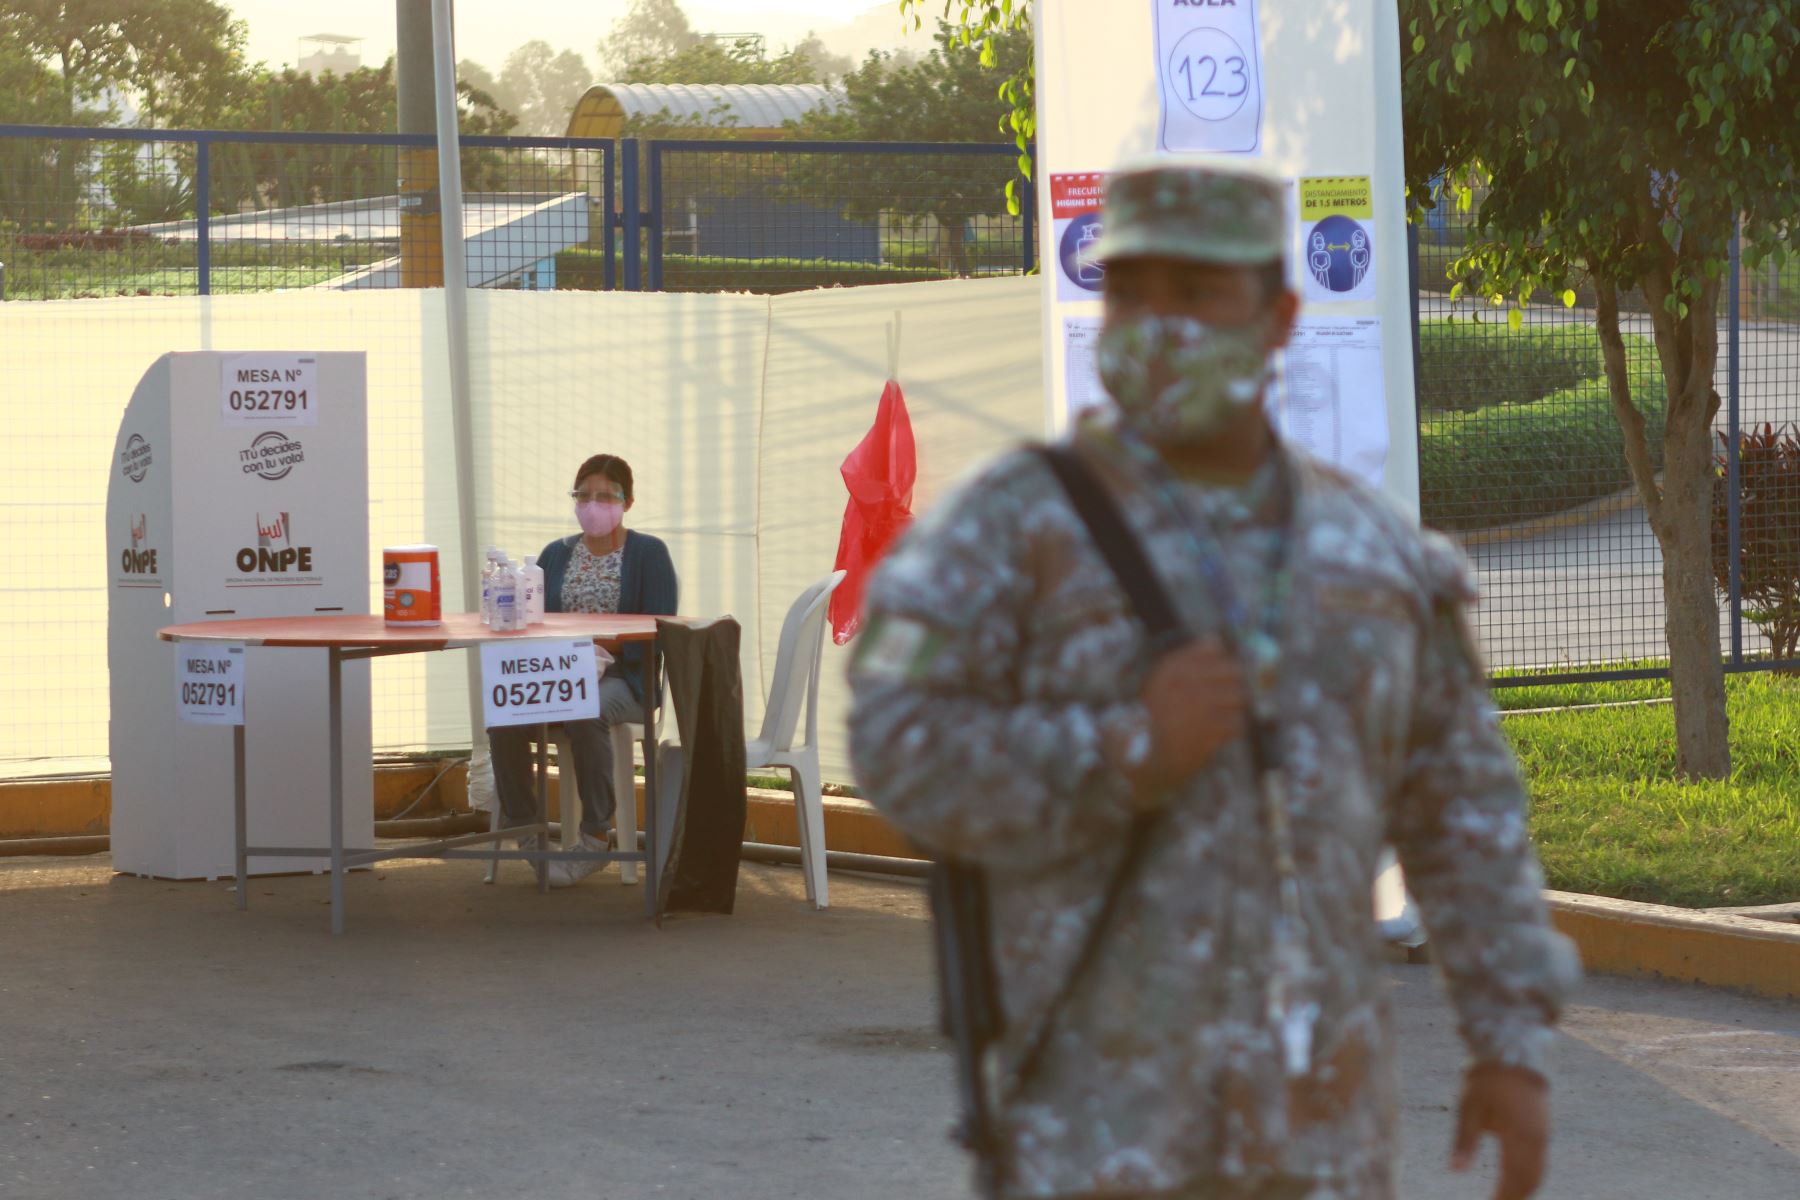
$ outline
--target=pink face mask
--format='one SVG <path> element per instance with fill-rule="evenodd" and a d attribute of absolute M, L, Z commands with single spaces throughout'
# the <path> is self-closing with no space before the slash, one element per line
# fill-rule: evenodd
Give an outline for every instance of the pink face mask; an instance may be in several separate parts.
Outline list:
<path fill-rule="evenodd" d="M 585 501 L 576 504 L 576 516 L 585 535 L 595 538 L 609 537 L 621 524 L 624 512 L 624 504 L 616 502 Z"/>

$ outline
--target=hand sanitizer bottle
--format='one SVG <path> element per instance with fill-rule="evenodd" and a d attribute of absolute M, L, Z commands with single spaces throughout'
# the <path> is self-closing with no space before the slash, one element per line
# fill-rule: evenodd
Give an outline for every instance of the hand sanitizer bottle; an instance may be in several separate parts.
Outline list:
<path fill-rule="evenodd" d="M 537 556 L 527 556 L 525 560 L 525 570 L 527 578 L 527 625 L 538 625 L 544 623 L 547 606 L 545 591 L 546 585 L 546 573 L 538 564 Z"/>
<path fill-rule="evenodd" d="M 518 621 L 519 605 L 518 576 L 504 556 L 498 561 L 493 590 L 495 615 L 492 627 L 497 631 L 512 631 L 520 628 Z"/>

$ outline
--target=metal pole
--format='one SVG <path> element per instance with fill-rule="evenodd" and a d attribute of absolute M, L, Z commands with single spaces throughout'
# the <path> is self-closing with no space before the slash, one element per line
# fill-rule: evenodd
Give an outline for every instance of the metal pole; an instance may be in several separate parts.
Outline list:
<path fill-rule="evenodd" d="M 330 779 L 329 787 L 330 807 L 330 926 L 333 937 L 344 934 L 344 815 L 342 701 L 342 651 L 334 646 L 328 649 L 328 732 Z"/>
<path fill-rule="evenodd" d="M 1037 255 L 1036 237 L 1037 231 L 1036 159 L 1032 154 L 1032 174 L 1023 180 L 1020 191 L 1022 224 L 1024 273 L 1029 276 L 1036 269 Z"/>
<path fill-rule="evenodd" d="M 457 119 L 452 0 L 431 0 L 437 87 L 436 106 L 438 189 L 442 203 L 441 244 L 450 376 L 462 590 L 465 612 L 479 612 L 480 596 L 475 491 L 467 278 L 460 166 L 460 137 Z M 469 695 L 472 742 L 478 749 L 483 727 L 479 655 L 469 654 Z"/>
<path fill-rule="evenodd" d="M 1410 317 L 1411 344 L 1413 360 L 1415 463 L 1423 463 L 1422 434 L 1423 414 L 1419 395 L 1420 381 L 1422 377 L 1422 351 L 1420 305 L 1421 260 L 1419 228 L 1409 220 L 1407 228 L 1409 284 L 1411 294 Z M 1418 500 L 1421 513 L 1423 509 L 1422 483 Z"/>
<path fill-rule="evenodd" d="M 241 911 L 247 909 L 247 787 L 245 726 L 241 723 L 233 727 L 234 751 L 234 796 L 236 908 Z"/>
<path fill-rule="evenodd" d="M 649 147 L 648 171 L 649 223 L 648 254 L 648 290 L 660 293 L 663 289 L 663 269 L 662 259 L 664 228 L 662 181 L 662 154 L 657 144 L 651 143 Z"/>
<path fill-rule="evenodd" d="M 644 705 L 645 811 L 642 825 L 645 835 L 644 885 L 647 915 L 660 923 L 661 864 L 658 855 L 658 790 L 660 783 L 657 759 L 659 739 L 657 702 L 659 698 L 657 686 L 660 680 L 660 640 L 653 640 L 645 645 L 645 661 L 643 673 Z M 635 796 L 615 797 L 616 803 L 636 803 Z M 631 851 L 637 847 L 620 847 Z"/>
<path fill-rule="evenodd" d="M 616 222 L 616 174 L 617 143 L 613 143 L 603 152 L 603 190 L 604 194 L 603 239 L 604 264 L 603 269 L 603 290 L 610 292 L 617 287 L 617 269 L 614 257 L 617 243 Z"/>
<path fill-rule="evenodd" d="M 643 290 L 640 274 L 640 236 L 642 216 L 639 189 L 639 142 L 635 139 L 625 139 L 620 144 L 622 157 L 621 161 L 623 220 L 623 289 L 629 291 Z"/>
<path fill-rule="evenodd" d="M 1741 374 L 1741 218 L 1735 225 L 1730 247 L 1727 419 L 1728 591 L 1731 621 L 1731 661 L 1735 667 L 1743 662 L 1743 604 L 1741 584 L 1741 483 L 1740 466 Z"/>
<path fill-rule="evenodd" d="M 441 229 L 438 151 L 426 146 L 406 146 L 398 150 L 401 239 L 401 286 L 411 288 L 436 287 L 443 283 L 445 262 L 440 251 Z M 396 0 L 396 67 L 397 131 L 403 134 L 430 135 L 437 130 L 437 123 L 433 28 L 433 0 Z"/>
<path fill-rule="evenodd" d="M 204 138 L 197 141 L 195 171 L 197 264 L 198 276 L 198 293 L 203 296 L 210 295 L 210 142 Z"/>

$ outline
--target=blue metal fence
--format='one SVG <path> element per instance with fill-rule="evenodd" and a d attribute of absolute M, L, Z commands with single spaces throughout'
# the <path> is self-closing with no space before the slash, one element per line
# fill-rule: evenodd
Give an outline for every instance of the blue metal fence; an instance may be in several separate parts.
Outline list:
<path fill-rule="evenodd" d="M 834 142 L 471 137 L 463 139 L 469 282 L 480 287 L 761 292 L 1033 271 L 1035 200 L 1027 182 L 1019 215 L 1008 214 L 1002 197 L 1017 168 L 1012 146 Z M 1479 306 L 1450 301 L 1446 268 L 1468 239 L 1471 215 L 1446 212 L 1420 224 L 1410 237 L 1423 506 L 1428 522 L 1453 530 L 1467 544 L 1485 586 L 1476 628 L 1500 683 L 1657 678 L 1664 653 L 1660 554 L 1640 508 L 1634 505 L 1599 367 L 1591 303 L 1533 305 L 1521 330 L 1479 317 Z M 400 191 L 405 155 L 436 150 L 432 137 L 0 126 L 0 299 L 395 286 L 437 247 L 406 219 L 434 211 L 434 191 Z M 1747 564 L 1800 537 L 1800 454 L 1792 465 L 1794 494 L 1745 500 L 1754 483 L 1741 456 L 1744 432 L 1800 422 L 1800 274 L 1777 266 L 1746 275 L 1734 245 L 1723 340 L 1719 500 L 1721 627 L 1733 672 L 1792 665 L 1771 652 L 1771 604 L 1800 609 L 1800 556 L 1791 600 L 1772 600 L 1766 577 L 1746 595 Z M 1645 399 L 1654 407 L 1657 383 L 1646 315 L 1627 313 L 1625 330 Z"/>
<path fill-rule="evenodd" d="M 557 286 L 614 290 L 785 290 L 910 279 L 1030 272 L 1035 266 L 1034 201 L 1027 183 L 1020 215 L 1007 214 L 1002 196 L 1017 166 L 1010 145 L 909 143 L 464 137 L 463 148 L 471 285 L 514 286 L 558 274 Z M 301 286 L 388 286 L 393 269 L 366 269 L 399 253 L 407 217 L 435 213 L 435 183 L 402 192 L 406 154 L 436 150 L 430 136 L 0 125 L 0 258 L 14 299 L 161 291 L 194 294 Z M 576 195 L 586 196 L 585 214 L 542 211 Z M 536 267 L 562 258 L 567 270 Z"/>
<path fill-rule="evenodd" d="M 295 286 L 392 287 L 409 219 L 437 214 L 435 175 L 403 193 L 404 155 L 436 150 L 433 136 L 170 130 L 0 125 L 0 250 L 9 298 L 173 292 L 204 295 Z M 599 249 L 611 284 L 616 149 L 612 142 L 593 139 L 470 136 L 462 139 L 469 280 L 474 286 L 520 286 L 552 277 L 554 256 L 577 246 Z M 416 239 L 418 252 L 442 270 L 434 236 Z"/>

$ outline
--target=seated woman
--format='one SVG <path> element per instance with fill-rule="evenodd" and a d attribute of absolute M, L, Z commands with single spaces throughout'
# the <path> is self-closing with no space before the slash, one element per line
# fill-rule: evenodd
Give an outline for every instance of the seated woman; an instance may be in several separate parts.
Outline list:
<path fill-rule="evenodd" d="M 629 464 L 616 456 L 603 454 L 588 459 L 579 469 L 571 496 L 582 533 L 551 542 L 537 560 L 545 573 L 546 611 L 597 614 L 674 615 L 678 605 L 678 582 L 667 544 L 651 535 L 625 529 L 623 519 L 634 503 L 634 480 Z M 617 723 L 642 723 L 644 716 L 644 644 L 627 644 L 600 683 L 600 718 L 565 723 L 581 800 L 583 850 L 604 851 L 617 802 L 635 803 L 635 796 L 614 797 L 611 729 Z M 498 796 L 507 826 L 530 824 L 537 819 L 531 750 L 532 727 L 490 728 L 488 734 Z M 556 886 L 570 886 L 598 868 L 599 863 L 552 863 L 549 881 Z M 522 849 L 538 850 L 538 837 L 521 838 Z"/>

